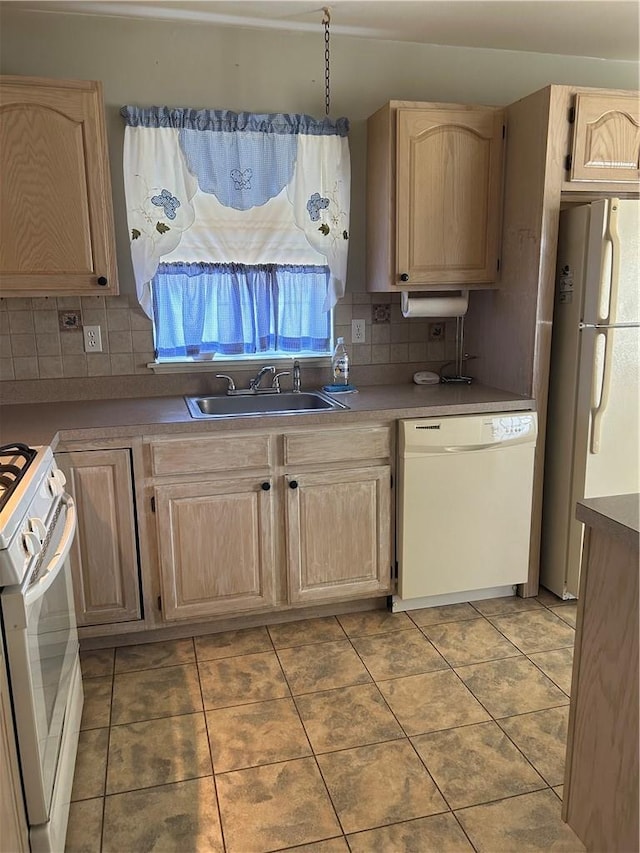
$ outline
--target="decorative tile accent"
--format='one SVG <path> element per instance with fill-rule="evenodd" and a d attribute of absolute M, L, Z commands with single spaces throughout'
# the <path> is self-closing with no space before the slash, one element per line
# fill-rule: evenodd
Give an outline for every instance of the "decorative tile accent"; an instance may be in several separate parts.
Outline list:
<path fill-rule="evenodd" d="M 80 330 L 83 324 L 82 321 L 82 315 L 79 308 L 72 310 L 58 310 L 58 326 L 59 330 L 64 332 L 69 331 L 76 331 Z"/>
<path fill-rule="evenodd" d="M 372 324 L 390 324 L 391 320 L 391 306 L 390 302 L 381 302 L 383 303 L 372 304 Z"/>

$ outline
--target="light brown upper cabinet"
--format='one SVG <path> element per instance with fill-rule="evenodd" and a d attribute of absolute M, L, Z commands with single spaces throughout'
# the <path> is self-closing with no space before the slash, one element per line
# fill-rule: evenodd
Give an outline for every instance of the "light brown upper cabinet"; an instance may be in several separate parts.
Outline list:
<path fill-rule="evenodd" d="M 640 102 L 637 91 L 614 96 L 593 92 L 575 94 L 573 143 L 570 170 L 570 181 L 605 182 L 624 182 L 637 183 L 640 179 Z"/>
<path fill-rule="evenodd" d="M 3 76 L 0 83 L 0 296 L 116 295 L 119 291 L 115 254 L 112 201 L 101 82 Z"/>
<path fill-rule="evenodd" d="M 419 290 L 445 290 L 463 287 L 489 286 L 499 279 L 499 269 L 504 137 L 504 112 L 498 108 L 449 104 L 391 101 L 368 119 L 367 189 L 367 286 L 370 291 Z"/>

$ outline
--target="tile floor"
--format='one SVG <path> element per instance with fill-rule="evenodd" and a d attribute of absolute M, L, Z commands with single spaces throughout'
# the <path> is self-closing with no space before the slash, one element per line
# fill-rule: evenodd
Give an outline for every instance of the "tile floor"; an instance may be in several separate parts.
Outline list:
<path fill-rule="evenodd" d="M 118 853 L 156 851 L 251 853 L 291 849 L 321 853 L 488 851 L 580 851 L 584 848 L 560 816 L 576 606 L 543 591 L 537 599 L 496 599 L 396 614 L 374 611 L 171 641 L 82 653 L 85 704 L 67 839 L 67 851 Z"/>

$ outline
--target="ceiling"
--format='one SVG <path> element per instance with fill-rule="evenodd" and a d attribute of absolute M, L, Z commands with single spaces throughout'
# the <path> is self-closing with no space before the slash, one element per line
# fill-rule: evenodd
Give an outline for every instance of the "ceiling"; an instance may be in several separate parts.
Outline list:
<path fill-rule="evenodd" d="M 209 23 L 217 25 L 316 32 L 321 25 L 323 4 L 330 7 L 332 34 L 419 43 L 534 52 L 633 61 L 639 61 L 640 21 L 640 4 L 634 0 L 315 0 L 238 0 L 234 3 L 211 0 L 141 0 L 135 2 L 102 2 L 98 0 L 12 0 L 1 4 L 4 9 L 19 9 Z"/>

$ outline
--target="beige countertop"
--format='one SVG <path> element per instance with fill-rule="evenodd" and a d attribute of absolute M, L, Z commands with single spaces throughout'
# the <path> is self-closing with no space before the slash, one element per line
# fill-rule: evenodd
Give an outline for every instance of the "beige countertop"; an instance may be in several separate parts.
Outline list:
<path fill-rule="evenodd" d="M 577 504 L 576 518 L 589 526 L 602 530 L 614 536 L 623 538 L 628 541 L 629 545 L 637 549 L 640 536 L 640 495 L 635 494 L 607 496 L 580 500 Z"/>
<path fill-rule="evenodd" d="M 3 405 L 0 414 L 0 443 L 21 442 L 32 445 L 47 444 L 54 446 L 60 441 L 106 439 L 165 433 L 202 432 L 255 428 L 259 420 L 261 427 L 278 428 L 293 425 L 354 423 L 378 420 L 382 417 L 390 419 L 469 414 L 487 412 L 530 410 L 535 408 L 533 399 L 480 385 L 443 384 L 434 386 L 420 386 L 408 383 L 401 385 L 384 385 L 363 387 L 356 393 L 335 396 L 350 407 L 345 410 L 296 414 L 208 419 L 192 419 L 182 396 L 28 403 Z"/>

